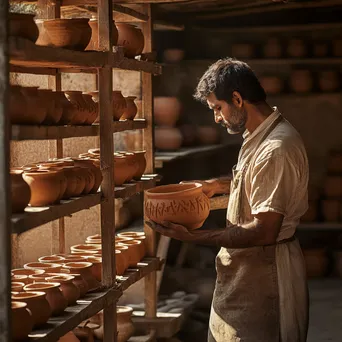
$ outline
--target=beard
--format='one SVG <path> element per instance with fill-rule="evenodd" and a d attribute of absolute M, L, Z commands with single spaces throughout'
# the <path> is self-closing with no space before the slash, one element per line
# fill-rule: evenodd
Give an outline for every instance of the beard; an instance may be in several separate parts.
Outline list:
<path fill-rule="evenodd" d="M 228 133 L 233 135 L 234 134 L 239 134 L 244 132 L 246 128 L 247 117 L 247 113 L 245 109 L 243 108 L 239 110 L 231 106 L 229 120 L 223 120 L 222 125 L 222 126 L 226 128 Z"/>

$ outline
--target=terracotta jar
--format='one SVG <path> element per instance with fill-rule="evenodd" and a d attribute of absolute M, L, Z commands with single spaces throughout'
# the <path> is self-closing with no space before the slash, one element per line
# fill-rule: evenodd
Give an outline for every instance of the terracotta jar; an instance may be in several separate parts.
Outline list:
<path fill-rule="evenodd" d="M 46 117 L 47 110 L 45 101 L 41 101 L 38 91 L 38 87 L 21 87 L 21 91 L 25 98 L 28 114 L 22 117 L 21 124 L 31 124 L 38 125 L 42 124 Z"/>
<path fill-rule="evenodd" d="M 119 276 L 123 275 L 128 266 L 123 254 L 121 250 L 116 249 L 115 251 L 115 255 L 116 261 L 115 259 L 116 267 L 116 275 L 120 275 Z M 127 249 L 128 251 L 128 247 L 126 247 Z"/>
<path fill-rule="evenodd" d="M 135 153 L 122 151 L 122 152 L 115 153 L 114 155 L 118 155 L 116 154 L 123 155 L 125 158 L 127 163 L 126 170 L 126 175 L 127 175 L 125 183 L 126 182 L 128 182 L 132 180 L 134 176 L 138 173 L 140 167 L 139 162 L 136 155 L 134 154 Z"/>
<path fill-rule="evenodd" d="M 55 113 L 55 98 L 53 93 L 52 90 L 48 89 L 38 89 L 38 93 L 39 99 L 40 101 L 46 109 L 46 116 L 43 122 L 43 124 L 47 124 L 47 125 L 51 124 L 55 124 L 60 120 L 61 116 L 62 113 L 60 112 Z"/>
<path fill-rule="evenodd" d="M 9 91 L 9 112 L 11 124 L 15 124 L 28 123 L 30 122 L 30 112 L 27 110 L 26 99 L 21 91 L 21 87 L 19 86 L 10 86 Z"/>
<path fill-rule="evenodd" d="M 34 291 L 45 292 L 47 300 L 50 306 L 51 310 L 51 316 L 61 315 L 67 306 L 67 301 L 64 297 L 60 289 L 60 283 L 55 282 L 51 283 L 47 282 L 36 282 L 38 283 L 29 284 L 24 287 L 24 290 L 28 292 Z"/>
<path fill-rule="evenodd" d="M 282 44 L 281 43 L 279 39 L 273 37 L 268 39 L 263 47 L 263 54 L 265 58 L 279 58 L 282 56 L 283 52 Z"/>
<path fill-rule="evenodd" d="M 76 186 L 74 192 L 69 196 L 72 197 L 78 197 L 84 192 L 86 185 L 87 178 L 86 180 L 86 178 L 88 174 L 84 172 L 83 168 L 76 166 L 73 167 L 73 172 L 76 179 Z"/>
<path fill-rule="evenodd" d="M 14 282 L 24 283 L 25 285 L 29 283 L 28 276 L 26 275 L 19 275 L 11 274 L 11 280 L 12 284 Z"/>
<path fill-rule="evenodd" d="M 181 147 L 182 143 L 182 136 L 179 129 L 178 128 L 160 127 L 155 127 L 155 147 L 160 150 L 167 150 L 171 151 L 173 150 L 177 150 Z"/>
<path fill-rule="evenodd" d="M 197 129 L 197 138 L 198 142 L 202 145 L 213 145 L 218 143 L 219 141 L 219 136 L 218 131 L 216 127 L 210 126 L 198 126 Z"/>
<path fill-rule="evenodd" d="M 334 39 L 332 43 L 333 51 L 333 55 L 336 57 L 341 57 L 342 55 L 342 39 L 335 39 L 335 41 Z"/>
<path fill-rule="evenodd" d="M 137 113 L 137 107 L 135 103 L 136 96 L 128 96 L 126 97 L 125 98 L 126 104 L 126 108 L 123 114 L 120 119 L 123 120 L 127 119 L 129 120 L 133 120 L 135 117 Z"/>
<path fill-rule="evenodd" d="M 34 17 L 35 15 L 30 14 L 14 13 L 10 13 L 9 16 L 9 35 L 11 36 L 15 36 L 27 39 L 35 43 L 38 37 L 38 29 L 34 21 Z"/>
<path fill-rule="evenodd" d="M 312 49 L 313 51 L 313 55 L 316 57 L 326 57 L 329 53 L 329 47 L 327 43 L 323 41 L 324 42 L 315 42 Z"/>
<path fill-rule="evenodd" d="M 30 187 L 31 193 L 30 205 L 39 207 L 40 206 L 46 206 L 54 204 L 60 199 L 61 193 L 61 185 L 65 186 L 66 180 L 63 173 L 55 171 L 40 170 L 38 171 L 28 172 L 24 172 L 23 177 Z"/>
<path fill-rule="evenodd" d="M 41 263 L 48 263 L 59 264 L 63 264 L 65 260 L 64 257 L 55 255 L 50 255 L 52 256 L 44 256 L 39 258 L 38 261 Z"/>
<path fill-rule="evenodd" d="M 102 257 L 89 256 L 85 259 L 87 259 L 87 261 L 93 264 L 93 267 L 91 268 L 92 274 L 98 282 L 101 282 L 102 278 Z"/>
<path fill-rule="evenodd" d="M 75 273 L 80 274 L 83 278 L 88 284 L 89 288 L 89 291 L 94 290 L 100 287 L 100 283 L 96 280 L 92 273 L 92 270 L 93 264 L 89 262 L 71 262 L 65 264 L 65 268 L 69 269 L 71 274 Z"/>
<path fill-rule="evenodd" d="M 236 58 L 252 58 L 255 54 L 255 47 L 253 44 L 245 43 L 235 43 L 231 45 L 232 56 Z"/>
<path fill-rule="evenodd" d="M 22 292 L 23 289 L 25 285 L 25 283 L 21 282 L 11 282 L 11 291 L 16 292 Z"/>
<path fill-rule="evenodd" d="M 323 216 L 326 222 L 339 222 L 342 217 L 340 210 L 341 210 L 341 204 L 340 200 L 336 199 L 324 199 L 326 200 L 322 200 L 322 210 Z"/>
<path fill-rule="evenodd" d="M 328 259 L 327 257 L 324 249 L 304 249 L 302 250 L 306 265 L 306 270 L 308 278 L 309 277 L 321 277 L 325 274 L 328 263 Z"/>
<path fill-rule="evenodd" d="M 79 289 L 80 293 L 80 298 L 82 298 L 85 296 L 89 289 L 89 286 L 86 280 L 85 281 L 81 274 L 77 273 L 71 273 L 69 274 L 75 278 L 72 281 L 75 286 Z"/>
<path fill-rule="evenodd" d="M 125 56 L 129 58 L 133 58 L 136 56 L 141 54 L 144 48 L 144 37 L 142 32 L 140 29 L 133 25 L 125 23 L 115 23 L 118 31 L 118 38 L 117 45 L 124 47 Z"/>
<path fill-rule="evenodd" d="M 115 186 L 120 186 L 125 182 L 129 175 L 128 173 L 129 173 L 130 168 L 126 157 L 122 155 L 114 155 L 114 180 Z"/>
<path fill-rule="evenodd" d="M 11 306 L 11 312 L 12 334 L 12 338 L 14 341 L 19 340 L 25 340 L 28 338 L 28 334 L 32 331 L 33 325 L 33 320 L 31 312 L 28 309 L 26 303 L 18 301 L 12 301 Z"/>
<path fill-rule="evenodd" d="M 92 95 L 84 93 L 82 94 L 86 107 L 87 117 L 85 121 L 85 124 L 89 125 L 93 124 L 96 120 L 99 114 L 99 108 L 97 103 L 93 101 L 92 96 Z"/>
<path fill-rule="evenodd" d="M 340 86 L 340 79 L 339 75 L 337 71 L 329 70 L 325 70 L 327 71 L 323 71 L 319 72 L 319 87 L 321 91 L 328 92 L 336 91 Z"/>
<path fill-rule="evenodd" d="M 112 94 L 112 99 L 113 115 L 113 119 L 116 121 L 120 119 L 124 113 L 126 109 L 127 106 L 126 101 L 121 92 L 122 91 L 115 90 Z"/>
<path fill-rule="evenodd" d="M 289 81 L 291 89 L 295 92 L 300 93 L 310 92 L 312 90 L 313 86 L 313 78 L 311 72 L 308 70 L 293 70 L 291 73 L 290 77 L 290 81 Z"/>
<path fill-rule="evenodd" d="M 154 97 L 154 115 L 155 125 L 161 126 L 174 127 L 179 118 L 181 111 L 181 104 L 179 100 L 175 97 Z"/>
<path fill-rule="evenodd" d="M 146 151 L 133 151 L 134 154 L 138 163 L 139 167 L 133 177 L 134 179 L 139 180 L 140 180 L 145 171 L 146 167 L 146 159 L 145 157 Z"/>
<path fill-rule="evenodd" d="M 146 250 L 144 241 L 140 240 L 128 240 L 120 242 L 128 247 L 131 254 L 129 265 L 132 266 L 136 265 L 139 262 L 143 259 L 146 253 Z"/>
<path fill-rule="evenodd" d="M 76 302 L 80 297 L 80 289 L 73 283 L 74 277 L 70 275 L 57 275 L 50 277 L 46 278 L 47 283 L 48 282 L 55 283 L 55 282 L 60 283 L 60 289 L 68 304 L 68 306 L 71 305 L 76 304 Z"/>
<path fill-rule="evenodd" d="M 284 87 L 284 83 L 283 83 L 282 79 L 276 76 L 263 76 L 259 78 L 259 80 L 261 85 L 264 89 L 267 94 L 272 94 L 270 95 L 277 94 L 278 94 L 282 92 Z"/>
<path fill-rule="evenodd" d="M 288 56 L 296 58 L 305 57 L 307 54 L 308 53 L 307 46 L 303 40 L 301 39 L 295 38 L 288 40 L 287 51 Z"/>
<path fill-rule="evenodd" d="M 61 264 L 47 263 L 36 262 L 32 262 L 24 265 L 24 268 L 29 270 L 33 269 L 34 270 L 43 270 L 45 274 L 46 273 L 58 273 L 61 271 L 62 267 L 62 265 Z M 34 273 L 32 274 L 36 274 L 38 273 Z"/>
<path fill-rule="evenodd" d="M 209 214 L 210 208 L 209 198 L 202 193 L 202 185 L 198 183 L 185 183 L 183 184 L 173 184 L 156 187 L 145 191 L 145 212 L 148 218 L 158 223 L 162 223 L 164 221 L 169 221 L 181 224 L 185 226 L 189 229 L 196 229 L 201 227 Z"/>
<path fill-rule="evenodd" d="M 324 185 L 324 192 L 327 197 L 333 197 L 338 198 L 342 197 L 342 177 L 339 175 L 331 175 L 326 177 Z"/>
<path fill-rule="evenodd" d="M 51 316 L 51 309 L 49 304 L 46 298 L 45 292 L 39 292 L 23 292 L 18 294 L 12 295 L 12 300 L 17 301 L 23 302 L 27 304 L 27 308 L 31 311 L 33 322 L 34 327 L 38 327 L 45 324 Z"/>
<path fill-rule="evenodd" d="M 12 213 L 16 213 L 23 212 L 30 200 L 31 196 L 31 191 L 29 186 L 24 180 L 22 175 L 23 171 L 16 170 L 12 170 L 10 171 L 11 183 L 11 197 Z"/>
<path fill-rule="evenodd" d="M 67 99 L 72 105 L 72 107 L 68 107 L 69 114 L 70 118 L 71 118 L 69 122 L 67 122 L 68 124 L 79 125 L 83 125 L 85 124 L 88 117 L 87 106 L 84 100 L 83 96 L 82 91 L 67 91 L 64 93 Z M 69 113 L 72 112 L 71 114 Z"/>
<path fill-rule="evenodd" d="M 83 51 L 89 43 L 91 36 L 91 29 L 88 23 L 89 19 L 85 18 L 75 18 L 73 19 L 57 19 L 45 20 L 43 24 L 47 35 L 51 44 L 51 46 L 75 50 Z"/>
<path fill-rule="evenodd" d="M 92 33 L 90 41 L 87 47 L 86 46 L 86 50 L 99 50 L 98 45 L 98 20 L 94 19 L 91 19 L 89 22 L 90 28 L 91 26 Z M 115 25 L 115 21 L 113 19 L 112 32 L 112 42 L 113 46 L 117 45 L 118 37 L 118 31 Z"/>

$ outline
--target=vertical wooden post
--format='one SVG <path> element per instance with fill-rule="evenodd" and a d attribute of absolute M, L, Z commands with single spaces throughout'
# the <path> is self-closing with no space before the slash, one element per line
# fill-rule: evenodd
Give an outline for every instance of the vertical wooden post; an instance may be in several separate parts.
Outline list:
<path fill-rule="evenodd" d="M 112 120 L 112 108 L 111 104 L 112 96 L 112 69 L 108 67 L 99 69 L 98 74 L 99 99 L 100 119 L 100 140 L 101 168 L 103 175 L 103 181 L 101 187 L 104 198 L 101 204 L 101 225 L 102 247 L 102 258 L 103 262 L 102 271 L 102 280 L 104 285 L 111 288 L 115 283 L 116 278 L 114 245 L 115 241 L 114 192 L 114 163 L 113 154 L 114 148 L 113 143 Z M 103 51 L 112 51 L 112 0 L 98 0 L 99 49 Z M 110 342 L 117 341 L 116 312 L 116 303 L 112 303 L 111 305 L 104 309 L 104 342 Z"/>
<path fill-rule="evenodd" d="M 8 23 L 7 19 L 8 13 L 8 1 L 1 1 L 0 6 L 0 152 L 0 210 L 0 300 L 1 304 L 0 309 L 0 342 L 11 341 L 11 322 L 10 318 L 11 306 L 11 279 L 10 275 L 11 263 L 11 228 L 10 219 L 11 215 L 10 200 L 9 152 L 10 136 L 10 127 L 8 111 L 8 105 L 7 101 L 8 97 L 9 73 L 8 58 L 8 48 L 7 33 Z"/>
<path fill-rule="evenodd" d="M 146 158 L 147 164 L 145 173 L 154 174 L 154 145 L 153 108 L 152 75 L 148 73 L 142 72 L 142 112 L 143 116 L 147 121 L 147 127 L 143 133 L 143 142 L 144 150 L 146 150 Z M 156 272 L 154 271 L 145 278 L 145 313 L 146 317 L 155 317 L 156 315 L 157 300 L 156 289 Z M 145 45 L 144 52 L 152 52 L 152 21 L 151 4 L 144 4 L 143 6 L 145 15 L 146 13 L 149 17 L 148 21 L 142 24 L 142 28 L 145 40 Z M 147 240 L 147 256 L 156 256 L 156 237 L 155 232 L 146 225 L 143 225 Z"/>

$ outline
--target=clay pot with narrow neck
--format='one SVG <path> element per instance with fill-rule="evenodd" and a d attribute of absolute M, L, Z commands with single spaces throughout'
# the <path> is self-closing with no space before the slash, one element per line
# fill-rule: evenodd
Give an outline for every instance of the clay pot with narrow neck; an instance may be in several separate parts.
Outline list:
<path fill-rule="evenodd" d="M 115 186 L 120 186 L 125 182 L 128 177 L 128 173 L 130 168 L 128 165 L 126 157 L 122 155 L 114 155 L 114 180 Z"/>
<path fill-rule="evenodd" d="M 92 33 L 90 41 L 87 47 L 86 46 L 86 50 L 100 50 L 98 46 L 98 20 L 94 19 L 91 19 L 89 22 L 90 28 L 91 26 Z M 112 32 L 112 42 L 113 46 L 117 45 L 118 37 L 118 31 L 115 25 L 115 21 L 113 19 Z"/>
<path fill-rule="evenodd" d="M 128 96 L 126 97 L 125 98 L 126 104 L 126 108 L 123 114 L 120 119 L 121 120 L 126 120 L 124 119 L 132 120 L 134 119 L 137 113 L 137 107 L 134 101 L 135 101 L 136 97 L 134 96 Z"/>
<path fill-rule="evenodd" d="M 35 43 L 38 37 L 39 32 L 34 20 L 35 15 L 30 14 L 14 13 L 9 13 L 9 35 L 27 39 Z"/>
<path fill-rule="evenodd" d="M 309 92 L 312 90 L 313 86 L 313 78 L 311 72 L 308 70 L 293 70 L 291 73 L 290 77 L 290 81 L 289 81 L 291 89 L 295 92 L 300 93 L 304 93 Z"/>
<path fill-rule="evenodd" d="M 279 39 L 277 38 L 271 37 L 273 38 L 268 39 L 263 47 L 263 51 L 264 57 L 269 58 L 279 58 L 281 57 L 283 52 L 282 45 Z"/>
<path fill-rule="evenodd" d="M 12 213 L 16 213 L 23 212 L 26 207 L 30 201 L 31 195 L 31 191 L 29 186 L 23 178 L 23 171 L 15 170 L 10 170 L 11 186 L 11 197 Z"/>
<path fill-rule="evenodd" d="M 164 127 L 155 127 L 155 147 L 160 150 L 171 151 L 177 150 L 181 147 L 183 139 L 180 131 L 178 128 Z"/>
<path fill-rule="evenodd" d="M 120 91 L 115 90 L 112 94 L 112 99 L 113 117 L 114 121 L 118 121 L 121 118 L 125 111 L 127 107 L 127 104 L 125 99 Z"/>
<path fill-rule="evenodd" d="M 22 87 L 21 90 L 22 94 L 24 95 L 28 113 L 27 115 L 23 116 L 23 119 L 28 119 L 20 123 L 24 124 L 29 124 L 38 125 L 42 124 L 46 117 L 47 113 L 46 103 L 44 101 L 42 102 L 38 92 L 38 87 Z"/>
<path fill-rule="evenodd" d="M 46 273 L 53 273 L 51 272 L 59 273 L 63 266 L 59 264 L 49 263 L 32 262 L 24 265 L 24 268 L 29 270 L 33 269 L 34 270 L 43 270 L 45 274 Z M 35 274 L 37 273 L 32 273 Z"/>
<path fill-rule="evenodd" d="M 331 70 L 324 70 L 326 71 L 321 71 L 319 74 L 319 89 L 325 92 L 332 92 L 337 90 L 340 86 L 340 79 L 339 74 L 337 71 Z"/>
<path fill-rule="evenodd" d="M 33 325 L 33 320 L 31 312 L 29 311 L 26 303 L 18 301 L 12 301 L 11 306 L 11 314 L 12 334 L 12 338 L 14 341 L 21 340 L 25 340 L 28 338 L 28 334 L 32 331 Z"/>
<path fill-rule="evenodd" d="M 85 296 L 89 289 L 89 286 L 87 282 L 82 276 L 81 274 L 77 273 L 71 273 L 69 274 L 75 278 L 72 281 L 75 286 L 79 289 L 80 293 L 80 298 L 82 298 Z"/>
<path fill-rule="evenodd" d="M 61 197 L 62 190 L 62 186 L 66 186 L 66 181 L 65 177 L 62 172 L 43 170 L 28 172 L 24 172 L 23 177 L 30 187 L 31 193 L 30 205 L 39 207 L 40 206 L 46 206 L 54 204 L 58 202 Z"/>
<path fill-rule="evenodd" d="M 9 91 L 9 111 L 11 124 L 15 124 L 28 123 L 30 122 L 30 117 L 29 112 L 27 109 L 26 99 L 21 91 L 21 87 L 19 86 L 10 86 Z"/>
<path fill-rule="evenodd" d="M 24 290 L 28 292 L 34 291 L 45 292 L 46 294 L 46 298 L 51 308 L 51 313 L 53 316 L 62 314 L 67 306 L 67 301 L 64 297 L 60 289 L 60 283 L 56 282 L 51 283 L 45 282 L 39 282 L 31 284 L 24 286 Z"/>
<path fill-rule="evenodd" d="M 174 127 L 180 116 L 181 110 L 181 104 L 179 100 L 175 97 L 154 97 L 154 113 L 155 125 L 161 126 Z"/>
<path fill-rule="evenodd" d="M 302 39 L 294 38 L 289 40 L 287 48 L 287 52 L 288 56 L 296 58 L 304 57 L 307 55 L 308 51 L 307 46 L 303 40 Z"/>
<path fill-rule="evenodd" d="M 89 125 L 93 124 L 96 120 L 98 116 L 99 111 L 98 113 L 99 108 L 97 103 L 93 101 L 92 96 L 89 94 L 87 94 L 83 93 L 82 95 L 86 106 L 85 108 L 87 113 L 87 117 L 85 121 L 85 124 Z"/>
<path fill-rule="evenodd" d="M 133 25 L 124 23 L 115 23 L 118 31 L 118 38 L 117 45 L 124 47 L 125 56 L 129 58 L 133 58 L 136 56 L 141 54 L 144 48 L 144 36 L 141 30 L 137 27 Z"/>
<path fill-rule="evenodd" d="M 76 302 L 80 297 L 80 289 L 72 282 L 75 278 L 74 276 L 68 275 L 57 275 L 50 277 L 46 278 L 46 281 L 49 282 L 56 283 L 54 282 L 60 283 L 60 291 L 61 289 L 63 295 L 67 301 L 68 305 L 72 305 L 76 303 Z"/>
<path fill-rule="evenodd" d="M 146 216 L 154 222 L 161 223 L 164 221 L 168 221 L 181 224 L 188 228 L 190 230 L 200 228 L 208 216 L 210 209 L 210 204 L 209 199 L 202 191 L 202 185 L 198 183 L 187 183 L 183 184 L 173 184 L 155 187 L 155 188 L 145 191 L 145 210 Z"/>
<path fill-rule="evenodd" d="M 80 274 L 83 278 L 88 284 L 89 288 L 89 291 L 96 289 L 100 286 L 100 284 L 95 278 L 92 273 L 92 270 L 93 264 L 89 262 L 71 262 L 65 264 L 65 268 L 69 269 L 71 274 L 75 273 Z"/>
<path fill-rule="evenodd" d="M 73 113 L 68 115 L 72 118 L 69 121 L 65 123 L 76 125 L 84 125 L 86 122 L 88 113 L 86 109 L 87 106 L 84 100 L 83 96 L 82 91 L 65 91 L 65 95 L 67 99 L 71 104 L 72 106 L 68 107 L 68 111 Z"/>
<path fill-rule="evenodd" d="M 25 283 L 21 282 L 11 282 L 11 291 L 16 292 L 22 292 L 25 285 Z"/>
<path fill-rule="evenodd" d="M 12 295 L 12 300 L 17 301 L 23 302 L 27 304 L 27 308 L 31 311 L 33 322 L 34 327 L 38 327 L 45 324 L 51 316 L 51 309 L 49 304 L 46 298 L 45 292 L 39 291 L 35 292 L 23 292 L 18 294 Z"/>

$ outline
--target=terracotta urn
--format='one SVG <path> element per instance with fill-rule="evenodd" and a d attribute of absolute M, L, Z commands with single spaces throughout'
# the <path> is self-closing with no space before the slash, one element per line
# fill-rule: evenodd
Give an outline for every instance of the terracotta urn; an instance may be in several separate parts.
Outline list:
<path fill-rule="evenodd" d="M 329 47 L 327 43 L 323 41 L 324 42 L 315 42 L 312 49 L 313 51 L 313 55 L 316 57 L 326 57 L 329 53 Z"/>
<path fill-rule="evenodd" d="M 146 167 L 146 159 L 145 157 L 146 151 L 133 151 L 134 154 L 138 163 L 139 167 L 133 177 L 134 179 L 139 180 L 140 180 L 145 171 Z"/>
<path fill-rule="evenodd" d="M 91 36 L 91 29 L 88 23 L 89 19 L 85 18 L 75 18 L 71 19 L 57 19 L 45 20 L 43 24 L 52 47 L 57 47 L 75 50 L 83 51 L 89 43 Z"/>
<path fill-rule="evenodd" d="M 312 90 L 313 86 L 313 78 L 311 72 L 308 70 L 293 70 L 291 73 L 289 82 L 291 89 L 295 92 L 300 93 L 304 93 L 309 92 Z"/>
<path fill-rule="evenodd" d="M 89 289 L 89 285 L 88 284 L 84 279 L 81 274 L 77 273 L 71 273 L 69 274 L 75 278 L 72 281 L 75 286 L 79 289 L 80 293 L 80 298 L 82 298 L 85 296 Z"/>
<path fill-rule="evenodd" d="M 69 274 L 64 274 L 66 275 L 57 275 L 50 277 L 46 278 L 47 283 L 48 282 L 55 283 L 55 282 L 60 283 L 60 289 L 68 304 L 68 306 L 71 305 L 76 304 L 76 302 L 80 297 L 80 290 L 72 281 L 76 278 L 75 277 Z"/>
<path fill-rule="evenodd" d="M 127 105 L 126 101 L 121 92 L 122 91 L 115 90 L 112 94 L 112 99 L 113 115 L 113 119 L 116 121 L 120 119 L 124 113 L 127 107 Z"/>
<path fill-rule="evenodd" d="M 10 86 L 9 91 L 9 112 L 11 124 L 19 124 L 24 123 L 22 124 L 29 123 L 30 121 L 30 113 L 31 112 L 27 111 L 26 99 L 23 94 L 20 86 Z"/>
<path fill-rule="evenodd" d="M 12 301 L 11 306 L 11 314 L 12 334 L 12 338 L 14 341 L 21 340 L 25 340 L 28 338 L 28 334 L 32 331 L 33 325 L 33 320 L 31 312 L 29 311 L 26 303 L 18 301 Z"/>
<path fill-rule="evenodd" d="M 129 58 L 133 58 L 136 56 L 141 54 L 144 48 L 144 37 L 142 31 L 137 27 L 133 25 L 125 23 L 115 23 L 118 31 L 118 38 L 117 45 L 124 47 L 125 56 Z"/>
<path fill-rule="evenodd" d="M 183 139 L 179 129 L 178 128 L 162 127 L 155 127 L 155 147 L 160 150 L 167 150 L 171 151 L 173 150 L 177 150 L 181 147 Z"/>
<path fill-rule="evenodd" d="M 9 13 L 9 35 L 24 38 L 29 40 L 36 43 L 38 36 L 38 29 L 34 21 L 35 15 L 30 14 L 14 13 Z"/>
<path fill-rule="evenodd" d="M 26 275 L 19 275 L 11 274 L 11 280 L 12 284 L 14 282 L 24 283 L 25 285 L 29 283 L 28 276 Z"/>
<path fill-rule="evenodd" d="M 24 172 L 23 177 L 30 187 L 31 193 L 30 205 L 35 207 L 52 205 L 58 202 L 61 197 L 62 190 L 66 185 L 66 181 L 65 177 L 62 173 L 57 171 L 43 170 L 28 172 Z"/>
<path fill-rule="evenodd" d="M 29 186 L 23 178 L 23 171 L 15 170 L 10 170 L 11 186 L 11 197 L 12 213 L 16 213 L 23 212 L 26 207 L 30 201 L 31 195 L 31 191 Z"/>
<path fill-rule="evenodd" d="M 28 292 L 34 291 L 45 292 L 47 300 L 50 306 L 52 316 L 61 315 L 67 306 L 67 301 L 64 297 L 60 289 L 60 283 L 56 282 L 36 282 L 38 283 L 29 284 L 24 287 L 24 290 Z"/>
<path fill-rule="evenodd" d="M 102 278 L 102 257 L 97 257 L 89 255 L 87 255 L 89 256 L 85 259 L 89 262 L 93 264 L 92 269 L 91 267 L 92 274 L 98 282 L 101 282 Z"/>
<path fill-rule="evenodd" d="M 62 113 L 60 109 L 56 111 L 55 110 L 55 97 L 53 92 L 49 89 L 38 89 L 38 94 L 40 101 L 44 106 L 46 109 L 46 116 L 43 122 L 43 124 L 48 125 L 56 124 L 60 121 L 62 114 Z"/>
<path fill-rule="evenodd" d="M 98 43 L 98 20 L 94 19 L 91 19 L 89 22 L 90 28 L 91 26 L 92 33 L 90 41 L 87 47 L 86 46 L 86 50 L 99 50 Z M 118 37 L 118 31 L 115 25 L 115 21 L 113 19 L 112 32 L 112 44 L 113 46 L 117 45 Z"/>
<path fill-rule="evenodd" d="M 340 86 L 340 80 L 339 73 L 336 71 L 330 70 L 320 71 L 318 76 L 319 80 L 319 87 L 321 91 L 328 92 L 332 92 L 337 90 Z"/>
<path fill-rule="evenodd" d="M 163 60 L 167 63 L 178 63 L 184 59 L 184 57 L 185 53 L 183 49 L 171 48 L 163 51 Z"/>
<path fill-rule="evenodd" d="M 181 104 L 179 100 L 175 97 L 154 97 L 154 116 L 155 124 L 159 126 L 165 126 L 170 127 L 174 127 L 179 118 L 181 111 Z"/>
<path fill-rule="evenodd" d="M 341 208 L 341 204 L 340 200 L 336 199 L 324 199 L 326 200 L 322 200 L 322 213 L 325 221 L 328 222 L 339 222 L 342 217 Z"/>
<path fill-rule="evenodd" d="M 213 145 L 218 143 L 219 141 L 219 134 L 217 128 L 212 126 L 198 126 L 197 129 L 197 138 L 198 142 L 202 145 Z"/>
<path fill-rule="evenodd" d="M 43 270 L 45 274 L 46 273 L 59 273 L 62 268 L 62 265 L 60 264 L 48 263 L 35 262 L 31 262 L 24 265 L 24 268 L 30 270 Z M 32 274 L 36 274 L 38 273 L 34 273 Z"/>
<path fill-rule="evenodd" d="M 18 301 L 23 302 L 27 304 L 27 308 L 31 311 L 33 322 L 34 327 L 38 327 L 46 323 L 50 317 L 52 312 L 49 304 L 46 298 L 45 292 L 39 291 L 35 292 L 24 292 L 12 295 L 12 301 Z"/>
<path fill-rule="evenodd" d="M 136 97 L 134 96 L 127 96 L 126 98 L 125 96 L 126 104 L 126 108 L 123 114 L 120 119 L 120 120 L 124 120 L 128 119 L 129 120 L 133 120 L 135 117 L 137 113 L 137 107 L 134 101 L 135 101 Z"/>
<path fill-rule="evenodd" d="M 295 58 L 305 57 L 307 55 L 308 51 L 307 46 L 303 40 L 301 39 L 295 38 L 288 40 L 287 51 L 288 56 Z"/>
<path fill-rule="evenodd" d="M 38 261 L 41 263 L 48 263 L 59 264 L 63 264 L 65 261 L 64 257 L 55 255 L 50 255 L 52 256 L 44 256 L 39 258 Z"/>
<path fill-rule="evenodd" d="M 339 175 L 330 175 L 325 178 L 324 188 L 324 192 L 327 197 L 337 198 L 341 198 L 342 196 L 342 177 Z"/>
<path fill-rule="evenodd" d="M 306 265 L 306 270 L 308 278 L 309 277 L 321 277 L 325 274 L 328 263 L 328 259 L 326 255 L 325 251 L 322 247 L 322 249 L 304 249 L 302 250 Z"/>
<path fill-rule="evenodd" d="M 261 85 L 264 89 L 266 93 L 271 95 L 278 94 L 282 92 L 284 87 L 284 83 L 283 83 L 282 79 L 276 76 L 263 76 L 259 78 L 259 80 Z"/>
<path fill-rule="evenodd" d="M 119 276 L 123 275 L 128 266 L 127 261 L 126 259 L 125 261 L 124 254 L 121 250 L 116 249 L 115 252 L 115 257 L 116 271 L 116 275 L 120 275 Z M 128 247 L 125 248 L 128 250 Z"/>
<path fill-rule="evenodd" d="M 16 292 L 22 292 L 23 289 L 25 285 L 25 283 L 21 282 L 11 282 L 11 291 Z"/>
<path fill-rule="evenodd" d="M 67 99 L 71 104 L 73 106 L 69 107 L 68 106 L 68 111 L 73 113 L 68 115 L 72 118 L 71 119 L 70 121 L 65 123 L 76 125 L 83 125 L 85 124 L 88 117 L 87 106 L 84 100 L 83 94 L 82 91 L 65 91 L 65 95 Z M 62 119 L 63 121 L 63 116 Z"/>
<path fill-rule="evenodd" d="M 342 39 L 335 39 L 334 41 L 333 39 L 332 45 L 333 51 L 333 55 L 336 57 L 341 57 L 342 55 Z"/>
<path fill-rule="evenodd" d="M 282 44 L 278 38 L 273 37 L 268 39 L 263 47 L 263 54 L 265 58 L 279 58 L 282 56 L 283 52 Z"/>
<path fill-rule="evenodd" d="M 47 110 L 45 102 L 40 101 L 40 97 L 38 91 L 38 87 L 22 87 L 21 90 L 22 93 L 25 98 L 26 105 L 29 112 L 27 115 L 22 115 L 22 124 L 29 124 L 38 125 L 42 124 L 46 117 Z"/>
<path fill-rule="evenodd" d="M 145 191 L 145 195 L 146 197 L 144 206 L 147 217 L 153 221 L 160 223 L 164 221 L 168 221 L 181 224 L 191 230 L 196 229 L 201 227 L 209 214 L 210 208 L 209 198 L 202 193 L 202 185 L 198 183 L 186 183 L 182 184 L 174 184 L 159 186 Z"/>
<path fill-rule="evenodd" d="M 121 186 L 126 180 L 130 175 L 129 174 L 130 166 L 129 168 L 128 162 L 126 157 L 122 155 L 114 155 L 114 180 L 115 186 Z"/>
<path fill-rule="evenodd" d="M 232 56 L 236 58 L 252 58 L 255 54 L 255 47 L 253 44 L 247 43 L 234 43 L 233 45 L 232 43 L 231 50 Z"/>
<path fill-rule="evenodd" d="M 65 264 L 65 268 L 69 269 L 71 274 L 80 274 L 87 283 L 90 291 L 94 290 L 100 287 L 100 283 L 96 280 L 92 273 L 92 270 L 93 264 L 89 262 L 70 262 Z"/>

